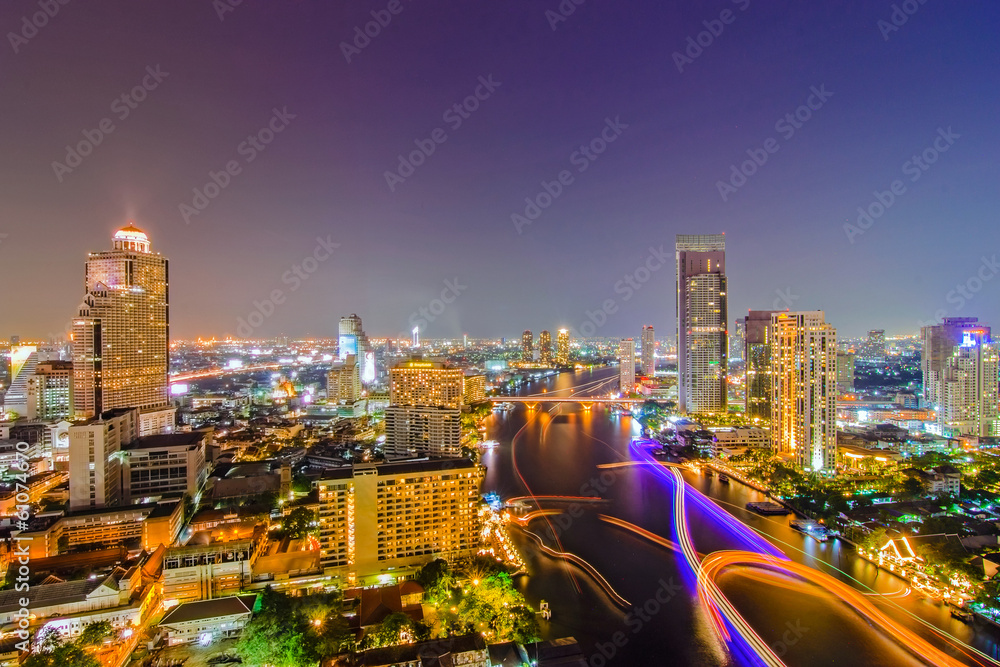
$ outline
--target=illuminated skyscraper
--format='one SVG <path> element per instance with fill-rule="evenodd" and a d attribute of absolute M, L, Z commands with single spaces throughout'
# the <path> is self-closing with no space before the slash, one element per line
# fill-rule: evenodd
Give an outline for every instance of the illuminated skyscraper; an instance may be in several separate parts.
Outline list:
<path fill-rule="evenodd" d="M 955 347 L 961 345 L 965 337 L 965 333 L 983 329 L 986 334 L 990 335 L 990 327 L 980 323 L 976 317 L 958 317 L 954 318 L 944 318 L 941 324 L 921 327 L 921 337 L 922 345 L 921 364 L 923 384 L 923 397 L 925 402 L 936 406 L 940 400 L 940 382 L 947 362 L 952 356 Z"/>
<path fill-rule="evenodd" d="M 522 335 L 522 361 L 527 362 L 531 362 L 533 359 L 533 336 L 531 330 L 525 330 Z"/>
<path fill-rule="evenodd" d="M 879 362 L 885 360 L 886 356 L 886 351 L 885 330 L 870 330 L 867 335 L 867 339 L 863 346 L 863 355 L 866 360 Z"/>
<path fill-rule="evenodd" d="M 462 369 L 448 368 L 437 362 L 411 361 L 397 365 L 390 370 L 390 406 L 385 410 L 386 441 L 384 451 L 388 458 L 423 456 L 447 457 L 460 455 L 461 451 L 461 410 L 465 385 Z"/>
<path fill-rule="evenodd" d="M 623 395 L 628 395 L 634 392 L 635 386 L 635 343 L 633 339 L 630 338 L 626 339 L 622 339 L 619 344 L 618 355 L 620 379 L 620 390 Z"/>
<path fill-rule="evenodd" d="M 745 362 L 744 351 L 746 336 L 746 324 L 745 319 L 737 319 L 735 322 L 734 332 L 729 336 L 729 362 L 736 361 Z"/>
<path fill-rule="evenodd" d="M 151 251 L 150 241 L 145 233 L 131 225 L 115 232 L 112 251 L 91 253 L 86 264 L 84 297 L 73 323 L 74 414 L 77 419 L 93 418 L 108 410 L 134 407 L 140 410 L 139 435 L 151 435 L 172 429 L 174 411 L 168 403 L 169 300 L 167 259 Z"/>
<path fill-rule="evenodd" d="M 769 330 L 772 315 L 779 311 L 755 311 L 751 310 L 743 320 L 744 344 L 743 356 L 745 363 L 745 413 L 747 417 L 769 422 L 771 418 L 771 341 Z"/>
<path fill-rule="evenodd" d="M 987 327 L 963 331 L 963 339 L 945 362 L 938 385 L 938 423 L 944 435 L 1000 436 L 998 420 L 998 374 L 1000 370 L 1000 356 L 997 345 L 990 342 L 990 333 Z"/>
<path fill-rule="evenodd" d="M 679 407 L 681 412 L 694 413 L 726 412 L 727 396 L 727 283 L 725 263 L 725 235 L 713 235 L 677 235 L 676 240 L 677 280 L 676 308 L 677 324 Z"/>
<path fill-rule="evenodd" d="M 552 364 L 552 345 L 550 332 L 546 330 L 542 330 L 539 336 L 539 345 L 540 361 L 542 365 L 549 366 Z"/>
<path fill-rule="evenodd" d="M 361 381 L 365 384 L 370 384 L 376 377 L 376 365 L 374 352 L 363 329 L 362 320 L 358 315 L 352 313 L 349 317 L 342 317 L 339 323 L 338 356 L 341 361 L 346 360 L 349 355 L 355 355 Z"/>
<path fill-rule="evenodd" d="M 352 405 L 361 398 L 362 388 L 360 368 L 355 355 L 349 355 L 342 361 L 335 362 L 328 373 L 327 392 L 327 401 L 331 404 Z"/>
<path fill-rule="evenodd" d="M 556 359 L 556 363 L 560 365 L 568 365 L 569 361 L 569 330 L 564 328 L 559 330 L 557 336 Z"/>
<path fill-rule="evenodd" d="M 770 326 L 772 391 L 771 410 L 771 435 L 774 448 L 801 468 L 818 472 L 834 473 L 836 464 L 836 411 L 837 349 L 835 328 L 825 322 L 823 311 L 772 313 Z"/>
<path fill-rule="evenodd" d="M 641 370 L 644 375 L 651 377 L 655 375 L 655 334 L 653 325 L 643 325 L 641 341 Z"/>

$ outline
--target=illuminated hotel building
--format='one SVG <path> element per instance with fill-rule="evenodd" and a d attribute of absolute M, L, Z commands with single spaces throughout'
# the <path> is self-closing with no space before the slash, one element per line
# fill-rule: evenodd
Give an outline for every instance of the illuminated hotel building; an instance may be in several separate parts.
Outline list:
<path fill-rule="evenodd" d="M 464 376 L 463 398 L 463 402 L 470 405 L 482 402 L 486 400 L 486 386 L 487 388 L 486 376 L 482 374 L 470 374 Z"/>
<path fill-rule="evenodd" d="M 836 462 L 836 414 L 837 346 L 835 328 L 825 322 L 823 311 L 772 313 L 769 334 L 771 338 L 771 434 L 773 445 L 777 452 L 801 468 L 812 471 L 834 473 Z"/>
<path fill-rule="evenodd" d="M 780 311 L 755 311 L 751 310 L 743 320 L 744 349 L 742 353 L 745 365 L 745 413 L 748 418 L 766 421 L 771 420 L 771 342 L 769 330 L 772 315 Z"/>
<path fill-rule="evenodd" d="M 677 324 L 679 409 L 683 413 L 710 413 L 725 412 L 727 403 L 727 282 L 725 264 L 725 235 L 676 235 L 677 284 L 676 304 Z"/>
<path fill-rule="evenodd" d="M 474 555 L 479 545 L 480 522 L 478 512 L 480 490 L 485 470 L 469 460 L 454 458 L 441 460 L 367 464 L 332 471 L 314 484 L 318 491 L 321 563 L 326 573 L 353 585 L 368 585 L 411 572 L 436 558 L 452 561 Z"/>
<path fill-rule="evenodd" d="M 635 388 L 635 343 L 633 339 L 623 339 L 619 342 L 618 355 L 620 379 L 620 392 L 624 395 L 628 395 L 634 392 Z"/>
<path fill-rule="evenodd" d="M 549 331 L 544 330 L 540 332 L 539 339 L 539 345 L 540 363 L 547 366 L 552 364 L 552 346 L 551 335 Z"/>
<path fill-rule="evenodd" d="M 461 454 L 461 410 L 465 388 L 465 376 L 461 369 L 445 367 L 441 362 L 409 361 L 400 364 L 390 370 L 390 405 L 385 411 L 386 440 L 383 453 L 389 458 L 424 456 L 447 457 Z"/>
<path fill-rule="evenodd" d="M 522 361 L 527 362 L 531 362 L 533 359 L 533 336 L 531 330 L 525 330 L 522 335 Z"/>
<path fill-rule="evenodd" d="M 641 345 L 641 370 L 644 376 L 652 377 L 655 375 L 655 336 L 654 327 L 650 325 L 644 325 L 642 330 Z"/>
<path fill-rule="evenodd" d="M 556 363 L 560 365 L 568 365 L 569 361 L 569 330 L 564 328 L 559 330 L 557 334 L 556 359 Z"/>
<path fill-rule="evenodd" d="M 998 418 L 998 376 L 1000 368 L 997 344 L 990 343 L 990 334 L 987 326 L 963 332 L 963 339 L 945 362 L 938 384 L 938 423 L 943 435 L 1000 436 Z"/>
<path fill-rule="evenodd" d="M 86 266 L 84 299 L 73 322 L 74 415 L 78 419 L 93 418 L 108 410 L 133 407 L 140 409 L 140 435 L 151 435 L 172 428 L 174 410 L 168 404 L 168 359 L 169 323 L 168 260 L 152 252 L 147 234 L 130 225 L 114 233 L 112 251 L 90 253 Z"/>

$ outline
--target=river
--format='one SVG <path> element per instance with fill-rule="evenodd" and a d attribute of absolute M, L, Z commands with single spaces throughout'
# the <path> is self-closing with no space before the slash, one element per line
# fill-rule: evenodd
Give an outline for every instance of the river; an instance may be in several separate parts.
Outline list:
<path fill-rule="evenodd" d="M 672 488 L 648 466 L 600 467 L 633 459 L 628 443 L 641 432 L 638 422 L 597 405 L 588 411 L 573 403 L 542 405 L 534 411 L 521 404 L 507 413 L 495 412 L 487 423 L 487 436 L 500 444 L 482 456 L 487 473 L 483 491 L 496 491 L 505 499 L 520 496 L 602 496 L 602 503 L 541 499 L 540 507 L 565 510 L 562 515 L 534 519 L 526 529 L 542 537 L 548 547 L 576 555 L 590 563 L 631 606 L 616 605 L 591 576 L 578 567 L 544 553 L 524 531 L 515 527 L 512 534 L 526 561 L 530 574 L 518 578 L 518 586 L 535 608 L 543 599 L 551 605 L 552 620 L 542 622 L 544 638 L 573 636 L 581 643 L 592 667 L 676 664 L 693 665 L 744 664 L 742 657 L 729 655 L 695 594 L 687 567 L 680 554 L 599 519 L 602 514 L 622 519 L 670 540 L 673 533 Z M 823 588 L 765 570 L 735 566 L 723 571 L 718 581 L 721 590 L 766 643 L 788 665 L 854 664 L 873 665 L 916 665 L 925 664 Z M 751 527 L 758 530 L 790 558 L 836 575 L 868 593 L 882 611 L 969 664 L 989 664 L 980 656 L 977 663 L 934 635 L 936 627 L 996 659 L 1000 637 L 994 629 L 976 628 L 952 618 L 947 607 L 911 593 L 906 582 L 858 557 L 850 546 L 834 539 L 823 544 L 788 527 L 789 517 L 762 517 L 743 509 L 746 503 L 767 498 L 736 481 L 726 485 L 713 478 L 685 471 L 685 480 Z M 521 396 L 551 391 L 563 396 L 609 391 L 616 385 L 617 369 L 602 368 L 539 379 L 520 389 Z M 744 547 L 701 510 L 689 503 L 688 520 L 694 545 L 701 554 Z"/>

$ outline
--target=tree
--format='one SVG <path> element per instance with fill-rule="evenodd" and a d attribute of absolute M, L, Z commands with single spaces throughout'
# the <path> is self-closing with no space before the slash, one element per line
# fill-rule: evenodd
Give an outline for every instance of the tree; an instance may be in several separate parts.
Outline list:
<path fill-rule="evenodd" d="M 22 663 L 22 667 L 101 667 L 101 663 L 93 653 L 93 648 L 102 644 L 105 637 L 112 635 L 113 627 L 109 621 L 88 624 L 78 638 L 71 642 L 65 640 L 57 630 L 51 630 L 45 634 L 38 643 L 38 649 Z"/>
<path fill-rule="evenodd" d="M 513 584 L 508 573 L 501 572 L 490 576 L 471 587 L 459 603 L 458 614 L 461 620 L 471 624 L 476 631 L 483 632 L 491 642 L 515 641 L 526 643 L 536 641 L 541 633 L 534 613 L 527 605 L 522 595 L 513 588 Z"/>
<path fill-rule="evenodd" d="M 114 631 L 112 624 L 108 621 L 92 622 L 85 627 L 75 642 L 82 647 L 100 646 L 105 638 L 112 635 Z"/>
<path fill-rule="evenodd" d="M 409 643 L 426 640 L 430 637 L 429 627 L 422 623 L 415 621 L 405 614 L 400 612 L 389 614 L 382 622 L 367 633 L 362 641 L 361 646 L 364 650 Z"/>
<path fill-rule="evenodd" d="M 345 622 L 335 610 L 337 595 L 313 595 L 301 598 L 293 598 L 266 587 L 261 599 L 260 610 L 244 628 L 234 650 L 246 666 L 268 665 L 275 667 L 313 667 L 322 659 L 340 652 L 341 648 L 349 643 L 350 635 Z"/>
<path fill-rule="evenodd" d="M 315 521 L 315 516 L 313 511 L 306 507 L 296 507 L 283 518 L 282 524 L 284 533 L 289 537 L 293 539 L 300 539 L 305 537 L 316 529 L 313 525 Z"/>
<path fill-rule="evenodd" d="M 909 477 L 901 484 L 902 495 L 913 498 L 921 497 L 924 493 L 924 487 L 922 481 L 915 477 Z"/>

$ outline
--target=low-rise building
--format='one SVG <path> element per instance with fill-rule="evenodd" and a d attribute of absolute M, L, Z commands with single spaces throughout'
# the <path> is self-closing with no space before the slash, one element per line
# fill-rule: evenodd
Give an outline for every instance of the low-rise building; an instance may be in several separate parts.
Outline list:
<path fill-rule="evenodd" d="M 165 603 L 184 602 L 231 596 L 240 593 L 252 580 L 253 565 L 263 552 L 267 543 L 266 525 L 248 526 L 244 524 L 206 533 L 198 533 L 184 546 L 170 548 L 165 552 L 162 579 L 163 596 Z"/>
<path fill-rule="evenodd" d="M 189 432 L 140 437 L 126 446 L 122 462 L 122 485 L 125 505 L 136 502 L 143 498 L 172 494 L 196 496 L 204 487 L 208 477 L 206 451 L 211 439 L 211 431 L 193 431 Z"/>
<path fill-rule="evenodd" d="M 427 665 L 452 665 L 466 667 L 491 667 L 489 652 L 485 641 L 479 633 L 369 650 L 359 654 L 354 664 L 358 667 L 423 667 Z"/>
<path fill-rule="evenodd" d="M 205 645 L 219 641 L 238 638 L 247 622 L 250 620 L 257 596 L 253 594 L 227 597 L 200 601 L 182 603 L 169 610 L 158 625 L 164 631 L 167 644 L 171 646 L 182 644 L 197 642 Z"/>
<path fill-rule="evenodd" d="M 732 428 L 710 429 L 713 435 L 711 453 L 713 457 L 728 457 L 743 453 L 749 448 L 753 447 L 760 448 L 769 448 L 771 443 L 770 430 L 758 427 Z"/>

